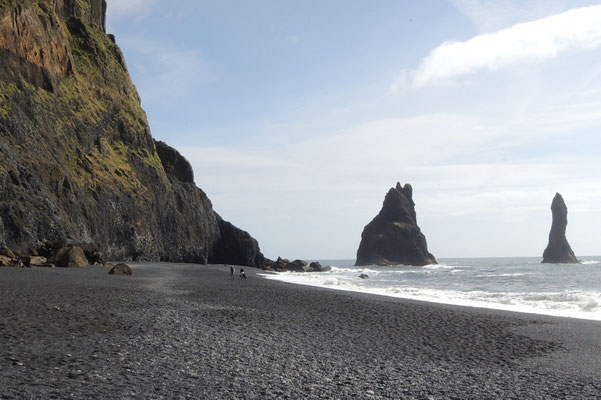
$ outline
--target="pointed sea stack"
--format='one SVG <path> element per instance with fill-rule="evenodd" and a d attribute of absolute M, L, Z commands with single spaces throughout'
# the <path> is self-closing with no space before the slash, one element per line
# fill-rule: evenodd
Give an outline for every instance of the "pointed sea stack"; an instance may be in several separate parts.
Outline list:
<path fill-rule="evenodd" d="M 356 266 L 375 265 L 410 265 L 421 266 L 436 263 L 435 257 L 428 252 L 426 240 L 416 222 L 415 204 L 412 199 L 412 186 L 406 183 L 403 188 L 398 182 L 396 188 L 391 188 L 385 198 L 381 211 L 363 230 L 361 243 L 357 252 Z"/>
<path fill-rule="evenodd" d="M 571 264 L 580 262 L 576 257 L 569 244 L 566 238 L 567 216 L 567 208 L 563 199 L 559 193 L 556 193 L 551 206 L 552 216 L 552 225 L 549 237 L 549 242 L 547 248 L 544 250 L 542 263 L 567 263 Z"/>

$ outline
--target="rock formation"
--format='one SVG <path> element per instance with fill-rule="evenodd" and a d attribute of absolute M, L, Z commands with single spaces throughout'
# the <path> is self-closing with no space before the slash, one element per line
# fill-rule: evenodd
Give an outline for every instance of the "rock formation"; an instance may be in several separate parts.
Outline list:
<path fill-rule="evenodd" d="M 556 193 L 551 205 L 552 217 L 552 226 L 550 231 L 548 244 L 543 254 L 543 263 L 580 263 L 571 248 L 566 238 L 566 228 L 568 223 L 567 218 L 567 207 L 562 197 L 559 193 Z"/>
<path fill-rule="evenodd" d="M 264 263 L 264 256 L 260 251 L 258 243 L 249 233 L 238 228 L 229 222 L 223 220 L 219 215 L 215 213 L 218 223 L 219 237 L 212 249 L 209 258 L 209 262 L 213 264 L 223 264 L 246 265 L 250 266 L 263 267 Z"/>
<path fill-rule="evenodd" d="M 123 263 L 119 263 L 110 270 L 109 273 L 111 275 L 117 275 L 132 276 L 133 274 L 132 268 Z"/>
<path fill-rule="evenodd" d="M 268 259 L 264 259 L 264 269 L 269 271 L 284 272 L 327 272 L 332 270 L 332 266 L 323 266 L 318 262 L 315 261 L 310 263 L 306 261 L 298 259 L 292 261 L 278 257 L 277 261 L 272 261 Z"/>
<path fill-rule="evenodd" d="M 407 183 L 403 188 L 398 182 L 396 187 L 390 189 L 385 198 L 381 211 L 363 230 L 361 242 L 357 254 L 356 266 L 373 265 L 396 265 L 400 264 L 420 266 L 437 263 L 434 256 L 428 252 L 426 240 L 416 222 L 415 204 L 412 198 L 412 187 Z"/>
<path fill-rule="evenodd" d="M 210 259 L 224 259 L 225 255 L 251 266 L 262 267 L 262 256 L 256 241 L 216 215 L 206 194 L 195 185 L 191 165 L 174 148 L 153 140 L 137 91 L 130 79 L 124 58 L 113 36 L 105 33 L 106 2 L 102 0 L 0 0 L 0 161 L 0 244 L 29 254 L 45 242 L 94 243 L 107 259 L 153 260 L 206 263 Z M 237 242 L 232 246 L 232 235 Z"/>

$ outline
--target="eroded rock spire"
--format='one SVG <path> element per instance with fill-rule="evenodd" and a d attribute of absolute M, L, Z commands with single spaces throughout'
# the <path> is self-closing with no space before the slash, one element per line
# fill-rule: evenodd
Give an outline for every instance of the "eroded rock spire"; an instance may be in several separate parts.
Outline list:
<path fill-rule="evenodd" d="M 543 263 L 580 263 L 571 248 L 566 238 L 567 216 L 567 207 L 562 197 L 559 193 L 556 193 L 551 206 L 552 216 L 552 225 L 549 237 L 549 242 L 543 254 Z"/>
<path fill-rule="evenodd" d="M 427 265 L 436 263 L 435 257 L 428 252 L 426 240 L 416 222 L 415 204 L 412 197 L 413 191 L 412 186 L 406 183 L 404 187 L 397 183 L 396 187 L 390 189 L 385 198 L 381 211 L 364 229 L 361 242 L 357 254 L 356 265 L 395 265 L 399 264 L 410 265 Z"/>

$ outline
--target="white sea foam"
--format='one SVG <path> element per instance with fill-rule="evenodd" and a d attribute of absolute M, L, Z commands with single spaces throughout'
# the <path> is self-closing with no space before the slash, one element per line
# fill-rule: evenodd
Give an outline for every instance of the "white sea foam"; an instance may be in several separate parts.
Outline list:
<path fill-rule="evenodd" d="M 447 265 L 441 264 L 429 264 L 431 265 L 426 265 L 422 267 L 423 269 L 428 270 L 439 270 L 446 269 L 448 270 L 457 268 L 454 266 Z"/>
<path fill-rule="evenodd" d="M 597 320 L 601 320 L 601 291 L 594 282 L 601 281 L 601 265 L 595 261 L 588 261 L 579 266 L 547 267 L 530 259 L 504 260 L 494 260 L 486 259 L 419 267 L 398 266 L 394 267 L 362 267 L 344 266 L 334 267 L 331 271 L 322 273 L 282 273 L 264 276 L 267 278 L 299 284 L 440 303 L 567 317 Z M 359 279 L 361 272 L 369 275 L 369 279 Z"/>

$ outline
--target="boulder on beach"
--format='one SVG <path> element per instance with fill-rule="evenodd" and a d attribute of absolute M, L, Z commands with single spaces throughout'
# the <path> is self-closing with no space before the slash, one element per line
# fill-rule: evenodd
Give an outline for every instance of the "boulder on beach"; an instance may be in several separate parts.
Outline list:
<path fill-rule="evenodd" d="M 39 266 L 43 265 L 47 263 L 47 258 L 42 256 L 28 256 L 23 259 L 24 264 L 29 267 L 34 266 Z"/>
<path fill-rule="evenodd" d="M 52 263 L 59 267 L 68 268 L 87 267 L 89 263 L 82 248 L 78 246 L 70 246 L 60 250 L 57 254 L 56 261 Z"/>
<path fill-rule="evenodd" d="M 123 263 L 120 263 L 116 265 L 109 271 L 109 274 L 114 275 L 119 275 L 132 276 L 133 272 L 131 268 L 127 265 Z"/>
<path fill-rule="evenodd" d="M 543 259 L 542 263 L 581 263 L 576 257 L 567 240 L 566 235 L 566 230 L 568 222 L 567 217 L 568 210 L 563 198 L 559 193 L 556 193 L 551 205 L 552 217 L 552 224 L 548 244 L 543 254 Z"/>
<path fill-rule="evenodd" d="M 406 183 L 403 188 L 398 182 L 396 187 L 390 189 L 385 198 L 381 211 L 364 229 L 360 245 L 357 252 L 356 266 L 377 265 L 394 265 L 398 264 L 420 266 L 436 263 L 435 257 L 428 252 L 426 239 L 417 224 L 416 219 L 415 204 L 412 198 L 412 186 Z"/>

